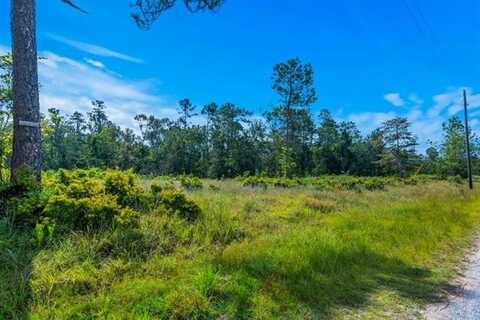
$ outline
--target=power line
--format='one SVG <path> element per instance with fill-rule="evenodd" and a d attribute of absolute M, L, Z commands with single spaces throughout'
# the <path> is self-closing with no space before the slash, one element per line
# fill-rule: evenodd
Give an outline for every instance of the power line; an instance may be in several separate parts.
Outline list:
<path fill-rule="evenodd" d="M 402 0 L 410 15 L 414 21 L 416 27 L 419 33 L 421 33 L 425 40 L 431 44 L 434 44 L 434 40 L 435 38 L 434 34 L 433 29 L 427 19 L 420 7 L 415 3 L 413 7 L 408 0 Z M 437 56 L 435 51 L 433 55 Z"/>
<path fill-rule="evenodd" d="M 423 28 L 422 24 L 415 13 L 408 0 L 402 0 L 403 3 L 407 10 L 409 14 L 413 20 L 417 30 L 419 33 L 423 34 L 424 37 L 426 37 L 426 34 L 424 29 Z"/>
<path fill-rule="evenodd" d="M 435 69 L 444 76 L 444 72 L 439 71 L 444 69 L 444 64 L 443 66 L 441 56 L 438 52 L 437 48 L 439 47 L 437 44 L 435 33 L 432 26 L 426 16 L 423 12 L 420 6 L 414 1 L 415 4 L 412 6 L 409 0 L 402 0 L 403 3 L 412 19 L 413 19 L 418 32 L 420 33 L 424 39 L 433 58 L 431 61 L 435 63 Z"/>
<path fill-rule="evenodd" d="M 472 18 L 473 28 L 475 29 L 474 33 L 477 40 L 478 41 L 480 37 L 480 26 L 478 23 L 478 0 L 472 0 Z"/>
<path fill-rule="evenodd" d="M 432 41 L 432 42 L 436 42 L 436 37 L 434 32 L 432 26 L 429 21 L 423 13 L 422 9 L 421 8 L 416 1 L 415 1 L 413 5 L 415 10 L 417 11 L 421 21 L 426 28 L 429 36 Z M 409 0 L 404 0 L 407 1 Z"/>
<path fill-rule="evenodd" d="M 383 53 L 388 55 L 392 58 L 391 48 L 385 43 L 385 37 L 379 35 L 379 27 L 372 18 L 377 16 L 369 10 L 366 12 L 363 5 L 359 7 L 354 5 L 355 2 L 344 0 L 339 0 L 335 3 L 341 16 L 344 16 L 339 20 L 345 25 L 347 25 L 354 35 L 365 41 L 362 44 L 370 46 L 375 54 Z M 390 86 L 399 86 L 399 79 L 395 77 L 389 77 Z M 372 77 L 377 74 L 379 69 L 370 68 L 366 73 L 368 77 L 370 74 Z M 394 52 L 399 56 L 398 52 Z"/>

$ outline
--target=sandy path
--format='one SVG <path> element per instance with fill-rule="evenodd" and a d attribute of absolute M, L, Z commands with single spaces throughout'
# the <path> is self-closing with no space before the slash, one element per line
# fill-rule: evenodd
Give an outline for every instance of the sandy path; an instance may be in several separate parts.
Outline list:
<path fill-rule="evenodd" d="M 449 294 L 448 301 L 443 303 L 436 304 L 428 306 L 424 314 L 425 319 L 430 320 L 448 320 L 452 319 L 467 320 L 480 320 L 480 238 L 477 238 L 470 254 L 467 258 L 466 268 L 462 275 L 457 278 L 453 283 L 453 287 L 457 288 L 454 293 Z"/>

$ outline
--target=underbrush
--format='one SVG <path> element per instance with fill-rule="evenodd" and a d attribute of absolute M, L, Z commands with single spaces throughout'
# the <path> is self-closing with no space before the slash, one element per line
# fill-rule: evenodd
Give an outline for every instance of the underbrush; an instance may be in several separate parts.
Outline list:
<path fill-rule="evenodd" d="M 0 204 L 3 210 L 0 215 L 12 221 L 13 225 L 33 228 L 35 239 L 42 243 L 58 235 L 74 231 L 92 232 L 114 228 L 137 228 L 141 214 L 159 209 L 171 214 L 180 216 L 190 221 L 194 221 L 200 214 L 200 209 L 191 201 L 186 198 L 182 191 L 173 187 L 163 188 L 152 184 L 151 191 L 144 190 L 138 183 L 138 178 L 130 171 L 123 172 L 112 170 L 103 171 L 95 169 L 89 170 L 61 171 L 46 174 L 43 179 L 43 184 L 41 188 L 25 183 L 14 186 L 7 185 L 0 191 L 1 195 Z"/>
<path fill-rule="evenodd" d="M 187 188 L 186 194 L 170 179 L 141 180 L 130 172 L 90 170 L 52 172 L 45 175 L 43 189 L 24 190 L 15 197 L 2 202 L 8 211 L 0 219 L 0 319 L 273 319 L 363 318 L 389 318 L 400 307 L 420 306 L 433 299 L 452 274 L 454 265 L 477 225 L 480 217 L 478 194 L 469 192 L 459 183 L 430 180 L 396 182 L 357 180 L 352 177 L 331 177 L 303 179 L 293 187 L 278 184 L 265 190 L 243 187 L 243 183 L 231 180 L 201 182 L 216 188 Z M 314 185 L 319 181 L 330 181 L 327 187 Z"/>
<path fill-rule="evenodd" d="M 357 177 L 345 175 L 339 176 L 329 176 L 298 178 L 274 178 L 262 176 L 251 176 L 239 178 L 245 187 L 259 187 L 265 189 L 268 187 L 290 188 L 304 186 L 312 186 L 321 190 L 356 190 L 358 191 L 365 190 L 371 191 L 376 190 L 383 190 L 386 186 L 399 185 L 415 185 L 434 181 L 439 179 L 438 177 L 423 175 L 419 175 L 406 178 L 394 177 Z"/>

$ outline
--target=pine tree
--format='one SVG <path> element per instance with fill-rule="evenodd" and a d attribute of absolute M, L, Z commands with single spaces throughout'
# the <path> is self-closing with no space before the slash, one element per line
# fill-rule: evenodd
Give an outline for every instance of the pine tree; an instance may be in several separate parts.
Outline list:
<path fill-rule="evenodd" d="M 410 124 L 406 118 L 397 117 L 395 118 L 384 122 L 381 128 L 382 135 L 385 147 L 381 157 L 380 162 L 386 173 L 397 174 L 404 176 L 409 170 L 413 168 L 418 157 L 416 155 L 415 148 L 417 145 L 417 139 L 414 134 L 410 131 Z"/>

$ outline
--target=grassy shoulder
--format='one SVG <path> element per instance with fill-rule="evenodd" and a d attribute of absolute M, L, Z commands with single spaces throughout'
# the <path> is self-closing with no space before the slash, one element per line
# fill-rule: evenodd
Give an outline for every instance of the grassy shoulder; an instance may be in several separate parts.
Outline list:
<path fill-rule="evenodd" d="M 328 318 L 351 319 L 416 318 L 420 307 L 436 298 L 440 289 L 451 277 L 478 224 L 480 216 L 480 198 L 457 184 L 441 181 L 432 181 L 414 185 L 390 185 L 383 190 L 327 189 L 298 185 L 291 188 L 251 188 L 233 180 L 203 182 L 204 188 L 196 187 L 187 192 L 187 198 L 197 204 L 201 210 L 195 220 L 160 206 L 142 206 L 135 227 L 113 226 L 96 230 L 78 230 L 60 235 L 41 245 L 32 239 L 32 230 L 20 230 L 5 216 L 0 223 L 0 315 L 6 318 L 68 319 L 215 319 L 224 316 L 233 319 L 311 319 Z M 141 183 L 145 189 L 169 181 L 144 179 Z"/>

